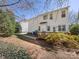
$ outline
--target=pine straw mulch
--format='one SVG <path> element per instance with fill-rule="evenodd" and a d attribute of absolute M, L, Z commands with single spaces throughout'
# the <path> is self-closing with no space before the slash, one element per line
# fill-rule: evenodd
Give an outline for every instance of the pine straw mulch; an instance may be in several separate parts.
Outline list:
<path fill-rule="evenodd" d="M 56 51 L 55 50 L 49 51 L 47 51 L 44 47 L 39 44 L 35 44 L 31 42 L 25 41 L 21 39 L 20 39 L 16 36 L 12 36 L 10 37 L 6 37 L 4 38 L 0 37 L 0 41 L 1 41 L 14 44 L 15 45 L 25 48 L 31 56 L 32 58 L 33 59 L 79 59 L 79 55 L 75 53 L 74 49 L 72 52 L 68 51 L 63 51 L 65 50 L 60 49 Z"/>

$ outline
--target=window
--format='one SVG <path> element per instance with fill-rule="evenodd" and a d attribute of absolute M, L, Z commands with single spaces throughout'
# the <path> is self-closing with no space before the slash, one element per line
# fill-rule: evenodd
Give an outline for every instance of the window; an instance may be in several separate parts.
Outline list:
<path fill-rule="evenodd" d="M 66 26 L 64 25 L 59 25 L 58 27 L 58 31 L 66 31 Z"/>
<path fill-rule="evenodd" d="M 40 30 L 40 25 L 38 28 L 39 32 Z"/>
<path fill-rule="evenodd" d="M 66 31 L 66 26 L 64 25 L 62 25 L 62 31 Z"/>
<path fill-rule="evenodd" d="M 50 18 L 52 21 L 53 17 L 53 14 L 50 14 Z"/>
<path fill-rule="evenodd" d="M 63 18 L 67 16 L 66 15 L 65 11 L 62 11 L 61 17 Z"/>
<path fill-rule="evenodd" d="M 62 31 L 61 25 L 58 26 L 58 31 Z"/>
<path fill-rule="evenodd" d="M 47 31 L 50 31 L 50 26 L 47 26 Z"/>
<path fill-rule="evenodd" d="M 49 17 L 46 15 L 44 15 L 43 18 L 45 20 Z"/>
<path fill-rule="evenodd" d="M 53 28 L 53 32 L 56 32 L 56 28 L 54 26 Z"/>

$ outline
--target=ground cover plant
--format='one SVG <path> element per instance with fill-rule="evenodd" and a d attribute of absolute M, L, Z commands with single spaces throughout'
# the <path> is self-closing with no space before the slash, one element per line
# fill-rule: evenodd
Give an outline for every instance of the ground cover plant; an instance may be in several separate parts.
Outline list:
<path fill-rule="evenodd" d="M 3 42 L 0 41 L 0 58 L 3 59 L 31 59 L 31 58 L 26 51 L 26 50 L 20 47 L 16 46 L 12 44 L 10 44 Z"/>

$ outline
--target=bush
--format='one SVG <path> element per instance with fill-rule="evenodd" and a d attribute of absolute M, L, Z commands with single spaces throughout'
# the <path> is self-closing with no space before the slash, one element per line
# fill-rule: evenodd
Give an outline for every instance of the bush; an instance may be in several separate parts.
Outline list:
<path fill-rule="evenodd" d="M 29 55 L 27 54 L 26 50 L 20 47 L 16 46 L 12 44 L 5 43 L 0 41 L 0 57 L 4 57 L 4 59 L 31 59 Z"/>
<path fill-rule="evenodd" d="M 60 40 L 65 40 L 72 39 L 74 38 L 70 37 L 67 35 L 63 33 L 51 33 L 50 35 L 49 33 L 47 37 L 45 37 L 46 41 L 55 42 L 59 41 Z"/>
<path fill-rule="evenodd" d="M 70 30 L 71 34 L 75 35 L 79 35 L 79 24 L 74 24 L 76 25 L 72 25 L 70 28 Z"/>
<path fill-rule="evenodd" d="M 0 10 L 0 33 L 2 36 L 10 36 L 14 34 L 15 30 L 15 23 L 16 25 L 15 21 L 15 17 L 14 16 L 9 14 L 9 12 L 5 12 Z M 1 33 L 2 33 L 3 34 L 1 34 Z"/>
<path fill-rule="evenodd" d="M 46 42 L 51 43 L 54 45 L 58 45 L 63 46 L 70 48 L 79 48 L 78 43 L 79 41 L 79 37 L 75 35 L 69 35 L 62 33 L 53 33 L 49 34 L 44 38 Z"/>
<path fill-rule="evenodd" d="M 43 39 L 48 35 L 44 32 L 40 32 L 42 33 L 38 33 L 38 37 L 42 39 Z"/>
<path fill-rule="evenodd" d="M 73 34 L 74 41 L 75 39 L 78 43 L 79 41 L 79 34 L 78 36 L 74 35 Z"/>
<path fill-rule="evenodd" d="M 20 23 L 16 22 L 16 28 L 15 33 L 20 33 L 22 29 Z"/>

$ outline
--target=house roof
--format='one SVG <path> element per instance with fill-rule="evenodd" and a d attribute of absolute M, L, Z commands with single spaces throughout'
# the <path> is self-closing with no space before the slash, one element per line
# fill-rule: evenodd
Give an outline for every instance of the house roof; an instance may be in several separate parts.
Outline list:
<path fill-rule="evenodd" d="M 45 15 L 49 13 L 55 12 L 60 10 L 69 8 L 71 6 L 67 6 L 65 7 L 59 8 L 51 11 L 45 12 L 36 16 L 32 18 L 20 21 L 20 22 L 24 21 L 23 22 L 32 20 L 40 16 Z"/>

